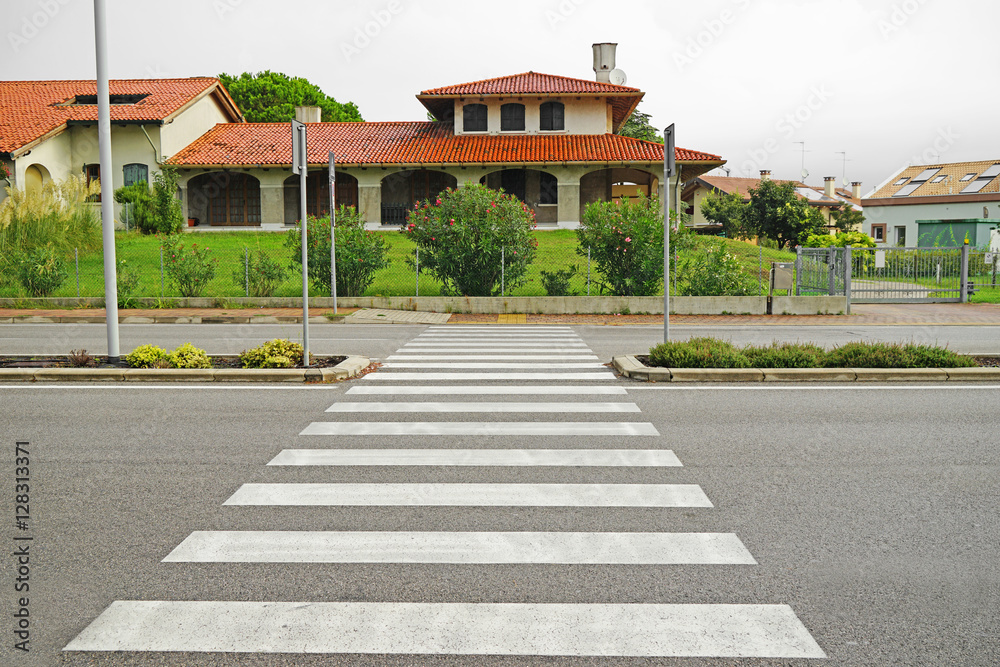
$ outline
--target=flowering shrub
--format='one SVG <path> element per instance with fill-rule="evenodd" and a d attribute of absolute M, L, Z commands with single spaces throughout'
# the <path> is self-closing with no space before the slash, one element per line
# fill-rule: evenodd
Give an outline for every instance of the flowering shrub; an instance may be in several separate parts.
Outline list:
<path fill-rule="evenodd" d="M 288 270 L 277 261 L 269 257 L 259 249 L 248 253 L 244 262 L 234 267 L 232 276 L 235 284 L 245 286 L 247 296 L 254 297 L 271 297 L 277 288 L 286 278 Z"/>
<path fill-rule="evenodd" d="M 68 276 L 64 262 L 52 248 L 37 248 L 21 258 L 17 265 L 17 279 L 30 297 L 48 297 L 59 288 Z"/>
<path fill-rule="evenodd" d="M 218 260 L 209 256 L 210 248 L 199 248 L 197 244 L 192 244 L 190 248 L 186 248 L 176 237 L 163 237 L 162 242 L 165 270 L 171 281 L 183 297 L 197 297 L 202 295 L 205 289 L 214 276 L 218 264 Z"/>
<path fill-rule="evenodd" d="M 578 242 L 577 253 L 586 258 L 589 247 L 594 262 L 603 278 L 602 290 L 618 296 L 645 296 L 658 294 L 663 278 L 664 244 L 663 212 L 658 199 L 641 196 L 635 200 L 628 200 L 591 203 L 586 207 L 581 225 L 576 231 Z"/>
<path fill-rule="evenodd" d="M 686 277 L 679 286 L 679 294 L 689 296 L 742 296 L 756 294 L 759 290 L 759 283 L 745 269 L 733 255 L 729 253 L 720 244 L 703 252 L 686 253 L 686 259 L 680 271 Z"/>
<path fill-rule="evenodd" d="M 388 266 L 388 243 L 378 233 L 366 230 L 362 219 L 354 207 L 340 206 L 336 216 L 336 267 L 338 296 L 361 296 L 374 280 L 376 272 Z M 308 275 L 314 289 L 325 294 L 330 294 L 331 262 L 331 233 L 329 217 L 317 218 L 309 216 L 308 220 L 307 239 Z M 285 244 L 291 251 L 292 267 L 301 272 L 301 224 L 286 235 Z"/>
<path fill-rule="evenodd" d="M 527 268 L 534 258 L 537 242 L 532 236 L 535 223 L 534 212 L 516 197 L 492 190 L 483 185 L 473 184 L 454 190 L 450 188 L 440 194 L 438 198 L 417 203 L 408 215 L 407 225 L 402 231 L 418 245 L 420 269 L 428 271 L 442 282 L 444 294 L 470 296 L 491 296 L 501 293 L 501 279 L 506 290 L 525 284 Z"/>

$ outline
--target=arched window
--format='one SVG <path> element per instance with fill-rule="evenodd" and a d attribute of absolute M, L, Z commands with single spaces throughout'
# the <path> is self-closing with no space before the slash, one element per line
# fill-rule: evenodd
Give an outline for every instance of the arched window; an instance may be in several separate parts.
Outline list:
<path fill-rule="evenodd" d="M 525 131 L 525 109 L 524 105 L 515 103 L 509 103 L 501 106 L 501 131 L 505 132 L 510 131 Z"/>
<path fill-rule="evenodd" d="M 540 130 L 545 131 L 565 131 L 565 116 L 564 105 L 559 102 L 546 102 L 541 105 L 540 110 Z"/>
<path fill-rule="evenodd" d="M 488 110 L 486 105 L 482 104 L 468 104 L 463 107 L 464 122 L 463 126 L 464 132 L 486 132 L 488 129 Z"/>

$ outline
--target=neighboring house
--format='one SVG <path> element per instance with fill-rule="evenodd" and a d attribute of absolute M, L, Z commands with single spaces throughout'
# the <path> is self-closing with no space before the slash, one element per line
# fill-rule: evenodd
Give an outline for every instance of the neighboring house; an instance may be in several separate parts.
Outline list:
<path fill-rule="evenodd" d="M 970 234 L 970 244 L 986 246 L 989 242 L 989 228 L 1000 226 L 1000 160 L 981 161 L 907 167 L 892 177 L 864 200 L 866 216 L 866 231 L 879 243 L 902 246 L 923 246 L 963 244 L 966 234 Z"/>
<path fill-rule="evenodd" d="M 73 174 L 85 174 L 89 180 L 98 179 L 100 174 L 95 81 L 1 81 L 0 86 L 0 159 L 8 168 L 11 186 L 32 189 L 50 180 L 62 180 Z M 112 152 L 115 174 L 102 194 L 108 195 L 115 189 L 139 180 L 150 181 L 164 159 L 178 152 L 218 123 L 241 123 L 242 115 L 217 78 L 191 78 L 187 79 L 117 80 L 110 82 Z M 7 196 L 0 187 L 0 201 Z"/>
<path fill-rule="evenodd" d="M 596 82 L 531 72 L 422 91 L 417 97 L 435 120 L 419 122 L 308 123 L 308 214 L 324 214 L 329 207 L 328 154 L 333 151 L 337 159 L 336 203 L 356 206 L 369 228 L 402 224 L 413 203 L 433 196 L 446 188 L 477 182 L 515 195 L 535 211 L 540 228 L 577 227 L 587 203 L 642 193 L 662 193 L 664 146 L 615 134 L 634 111 L 644 94 L 638 89 L 609 83 L 607 72 L 615 67 L 612 62 L 595 63 Z M 277 226 L 294 224 L 299 218 L 299 178 L 291 173 L 291 131 L 288 123 L 235 124 L 222 122 L 166 162 L 179 168 L 187 217 L 215 226 Z M 676 156 L 683 178 L 692 178 L 725 163 L 718 155 L 677 148 Z"/>
<path fill-rule="evenodd" d="M 763 180 L 771 180 L 771 171 L 761 170 L 761 178 L 747 178 L 707 175 L 696 178 L 685 183 L 682 193 L 682 199 L 688 206 L 687 211 L 692 217 L 691 227 L 702 233 L 719 233 L 722 226 L 713 224 L 705 218 L 701 210 L 701 204 L 708 196 L 737 193 L 746 201 L 750 201 L 750 190 L 758 188 Z M 827 224 L 828 231 L 834 232 L 835 228 L 832 212 L 843 206 L 849 206 L 855 210 L 862 212 L 861 182 L 853 182 L 851 191 L 836 188 L 836 179 L 828 176 L 822 189 L 806 185 L 797 181 L 774 181 L 781 184 L 792 183 L 799 198 L 807 201 L 812 206 L 820 210 Z"/>

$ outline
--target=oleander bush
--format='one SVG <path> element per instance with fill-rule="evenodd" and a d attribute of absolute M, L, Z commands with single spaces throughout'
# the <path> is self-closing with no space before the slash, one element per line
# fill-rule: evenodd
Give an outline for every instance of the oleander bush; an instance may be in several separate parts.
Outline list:
<path fill-rule="evenodd" d="M 143 345 L 136 348 L 124 358 L 130 368 L 151 368 L 160 367 L 159 363 L 168 359 L 168 352 L 160 347 L 153 345 Z"/>
<path fill-rule="evenodd" d="M 292 368 L 302 364 L 304 354 L 303 345 L 284 339 L 276 339 L 267 342 L 255 348 L 243 351 L 240 355 L 240 361 L 243 368 Z"/>

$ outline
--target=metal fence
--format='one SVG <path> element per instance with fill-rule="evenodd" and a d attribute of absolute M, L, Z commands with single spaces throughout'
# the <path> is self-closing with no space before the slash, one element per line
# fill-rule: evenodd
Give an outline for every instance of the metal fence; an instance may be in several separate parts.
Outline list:
<path fill-rule="evenodd" d="M 265 269 L 281 275 L 271 283 L 270 297 L 301 297 L 301 268 L 292 258 L 301 256 L 301 249 L 285 246 L 286 234 L 262 232 L 204 233 L 194 232 L 180 237 L 184 246 L 208 247 L 215 262 L 215 273 L 207 282 L 200 296 L 219 299 L 253 296 Z M 546 296 L 553 286 L 561 287 L 560 295 L 616 295 L 600 271 L 593 251 L 579 247 L 573 235 L 538 231 L 540 243 L 522 282 L 512 280 L 499 261 L 493 269 L 499 276 L 499 292 L 506 296 Z M 157 238 L 134 233 L 118 233 L 115 256 L 119 264 L 119 293 L 134 298 L 174 299 L 182 295 L 171 275 L 170 262 Z M 439 296 L 443 284 L 426 270 L 426 259 L 417 255 L 415 243 L 395 232 L 374 232 L 389 235 L 389 265 L 375 272 L 364 296 Z M 103 252 L 99 251 L 76 251 L 66 264 L 67 278 L 51 297 L 104 298 Z M 791 253 L 753 246 L 728 246 L 724 249 L 743 273 L 745 295 L 766 295 L 768 288 L 768 274 L 771 261 L 791 261 Z M 691 294 L 688 272 L 708 251 L 719 252 L 720 243 L 700 239 L 697 247 L 673 254 L 667 283 L 673 295 Z M 0 297 L 15 298 L 28 296 L 10 274 L 0 284 Z M 311 296 L 330 296 L 329 286 L 311 285 Z M 563 280 L 552 280 L 551 275 L 563 271 Z M 341 258 L 338 247 L 338 268 L 349 260 Z M 503 251 L 515 257 L 516 248 L 508 248 Z M 660 285 L 657 295 L 664 294 Z"/>
<path fill-rule="evenodd" d="M 969 246 L 953 248 L 861 248 L 852 250 L 852 303 L 932 303 L 965 302 L 968 298 L 968 283 L 970 250 Z"/>
<path fill-rule="evenodd" d="M 845 296 L 849 294 L 852 286 L 852 275 L 848 268 L 851 262 L 851 248 L 801 248 L 797 248 L 795 267 L 796 282 L 795 295 L 811 295 Z"/>

